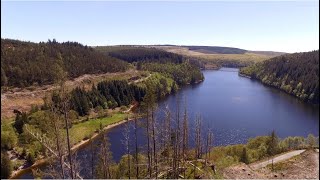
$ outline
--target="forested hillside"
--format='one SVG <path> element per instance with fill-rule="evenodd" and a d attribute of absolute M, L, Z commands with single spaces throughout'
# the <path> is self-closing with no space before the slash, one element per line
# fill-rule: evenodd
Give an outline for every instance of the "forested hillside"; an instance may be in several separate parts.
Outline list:
<path fill-rule="evenodd" d="M 318 104 L 319 102 L 319 51 L 289 54 L 284 55 L 272 58 L 269 60 L 247 67 L 241 69 L 239 74 L 243 74 L 259 80 L 266 84 L 276 87 L 284 91 L 297 97 L 302 100 Z"/>
<path fill-rule="evenodd" d="M 41 85 L 50 84 L 66 74 L 68 78 L 74 78 L 84 74 L 91 74 L 111 72 L 124 71 L 128 68 L 128 63 L 125 62 L 113 57 L 107 56 L 100 52 L 76 42 L 69 42 L 59 43 L 54 40 L 46 42 L 35 43 L 18 41 L 19 40 L 1 39 L 1 86 L 8 86 L 23 87 L 36 84 Z"/>
<path fill-rule="evenodd" d="M 203 74 L 201 72 L 198 68 L 193 65 L 189 63 L 176 64 L 168 63 L 164 64 L 158 63 L 144 63 L 140 66 L 142 70 L 147 70 L 164 74 L 165 76 L 173 79 L 179 85 L 193 84 L 203 80 L 204 78 Z"/>
<path fill-rule="evenodd" d="M 262 51 L 251 51 L 243 49 L 230 47 L 210 46 L 186 46 L 164 45 L 156 45 L 148 47 L 155 48 L 169 52 L 175 53 L 181 55 L 187 59 L 192 63 L 203 69 L 218 69 L 221 67 L 234 67 L 238 68 L 248 66 L 253 64 L 257 62 L 263 61 L 279 55 L 285 54 L 284 52 Z"/>
<path fill-rule="evenodd" d="M 99 106 L 104 109 L 113 108 L 122 106 L 126 106 L 130 105 L 134 101 L 140 102 L 144 96 L 146 90 L 135 85 L 129 85 L 127 81 L 121 80 L 114 80 L 112 81 L 103 81 L 99 83 L 96 88 L 94 85 L 90 91 L 86 91 L 79 87 L 71 91 L 71 108 L 77 112 L 81 116 L 88 115 L 91 108 L 95 108 Z"/>
<path fill-rule="evenodd" d="M 139 61 L 148 62 L 158 62 L 165 63 L 169 62 L 176 63 L 182 63 L 184 59 L 181 55 L 176 54 L 157 49 L 153 48 L 133 47 L 129 47 L 127 48 L 123 48 L 109 52 L 109 55 L 113 57 L 118 58 L 131 63 L 134 62 L 141 62 Z"/>
<path fill-rule="evenodd" d="M 169 78 L 171 78 L 179 85 L 183 85 L 195 83 L 203 80 L 204 79 L 203 75 L 200 70 L 201 64 L 197 61 L 192 60 L 185 57 L 181 55 L 150 47 L 119 46 L 117 47 L 96 47 L 99 51 L 103 52 L 107 55 L 132 63 L 136 64 L 138 70 L 143 70 L 155 72 L 159 72 Z"/>

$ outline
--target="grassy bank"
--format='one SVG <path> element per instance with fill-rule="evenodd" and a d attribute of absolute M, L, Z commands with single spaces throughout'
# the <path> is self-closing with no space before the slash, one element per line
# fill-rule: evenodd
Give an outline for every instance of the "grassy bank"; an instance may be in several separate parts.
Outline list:
<path fill-rule="evenodd" d="M 129 115 L 124 113 L 118 112 L 116 113 L 111 115 L 111 116 L 98 119 L 94 119 L 73 125 L 71 129 L 70 130 L 70 134 L 71 138 L 74 143 L 77 143 L 83 140 L 88 139 L 94 134 L 94 133 L 99 131 L 100 127 L 105 127 L 111 124 L 113 124 L 121 121 L 127 118 Z"/>
<path fill-rule="evenodd" d="M 75 151 L 87 144 L 89 143 L 89 139 L 93 139 L 106 130 L 110 129 L 125 122 L 124 120 L 127 118 L 130 118 L 130 114 L 127 113 L 117 112 L 107 117 L 92 119 L 73 125 L 69 132 L 70 132 L 70 136 L 72 143 L 72 151 Z M 15 179 L 35 168 L 45 165 L 48 161 L 48 159 L 43 157 L 44 158 L 39 158 L 30 166 L 23 168 L 22 169 L 13 171 L 10 178 Z M 102 130 L 104 131 L 99 131 Z"/>

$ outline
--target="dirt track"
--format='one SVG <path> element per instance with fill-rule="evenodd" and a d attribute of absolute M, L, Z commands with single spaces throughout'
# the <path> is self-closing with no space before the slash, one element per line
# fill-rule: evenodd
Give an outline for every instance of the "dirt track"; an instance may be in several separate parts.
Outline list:
<path fill-rule="evenodd" d="M 307 150 L 302 153 L 297 155 L 290 158 L 274 164 L 275 170 L 273 172 L 269 166 L 263 167 L 260 169 L 254 170 L 249 166 L 243 163 L 233 166 L 224 169 L 222 173 L 223 173 L 224 178 L 229 179 L 319 179 L 319 152 L 311 150 Z"/>
<path fill-rule="evenodd" d="M 291 158 L 304 152 L 306 150 L 294 150 L 296 151 L 292 151 L 285 154 L 283 154 L 274 158 L 273 161 L 274 164 Z M 272 164 L 272 160 L 271 158 L 267 160 L 262 162 L 256 163 L 249 165 L 253 170 L 256 170 L 264 167 L 270 164 Z"/>
<path fill-rule="evenodd" d="M 13 109 L 16 109 L 20 111 L 29 111 L 32 105 L 38 105 L 38 106 L 43 104 L 43 99 L 45 95 L 57 88 L 57 86 L 51 85 L 47 85 L 39 87 L 34 87 L 31 91 L 26 88 L 22 89 L 15 88 L 14 90 L 6 92 L 1 94 L 1 119 L 6 118 L 10 118 L 14 117 Z M 78 86 L 82 86 L 87 89 L 91 88 L 92 84 L 96 84 L 101 81 L 106 79 L 115 78 L 129 78 L 133 77 L 138 76 L 142 73 L 136 70 L 131 69 L 125 72 L 111 73 L 100 74 L 98 75 L 89 75 L 87 74 L 66 82 L 66 86 L 70 89 L 72 89 Z"/>

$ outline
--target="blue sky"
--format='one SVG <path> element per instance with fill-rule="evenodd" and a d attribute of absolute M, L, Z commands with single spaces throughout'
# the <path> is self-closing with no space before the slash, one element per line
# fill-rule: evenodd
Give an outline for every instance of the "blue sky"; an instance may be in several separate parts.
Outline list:
<path fill-rule="evenodd" d="M 319 3 L 315 1 L 271 1 L 267 2 L 257 1 L 216 1 L 212 2 L 180 1 L 171 2 L 165 1 L 150 2 L 144 1 L 137 2 L 127 1 L 116 2 L 108 1 L 97 1 L 93 2 L 85 1 L 35 1 L 31 2 L 21 1 L 1 1 L 1 37 L 37 42 L 55 38 L 58 42 L 67 41 L 74 41 L 93 46 L 99 45 L 144 44 L 208 45 L 236 47 L 251 50 L 268 50 L 290 52 L 298 52 L 319 49 Z"/>

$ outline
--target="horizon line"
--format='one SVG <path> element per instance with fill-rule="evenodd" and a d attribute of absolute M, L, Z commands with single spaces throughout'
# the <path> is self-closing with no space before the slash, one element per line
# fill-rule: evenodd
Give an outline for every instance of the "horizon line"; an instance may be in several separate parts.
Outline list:
<path fill-rule="evenodd" d="M 292 53 L 309 52 L 319 50 L 319 48 L 306 51 L 301 51 L 289 52 L 273 50 L 255 50 L 242 48 L 234 46 L 212 45 L 205 44 L 197 45 L 175 44 L 165 44 L 167 43 L 161 44 L 113 44 L 95 45 L 90 45 L 76 41 L 69 40 L 65 41 L 57 41 L 56 38 L 55 38 L 50 39 L 49 37 L 47 41 L 38 41 L 26 40 L 10 38 L 5 37 L 1 37 L 1 39 L 13 40 L 25 42 L 36 43 L 44 42 L 48 42 L 48 40 L 52 40 L 51 41 L 55 39 L 57 43 L 72 42 L 76 42 L 81 44 L 85 46 L 94 47 L 113 46 L 178 46 L 182 47 L 193 46 L 197 46 L 216 47 L 233 48 L 245 50 L 250 52 L 251 51 L 262 51 L 269 52 L 288 53 Z"/>

